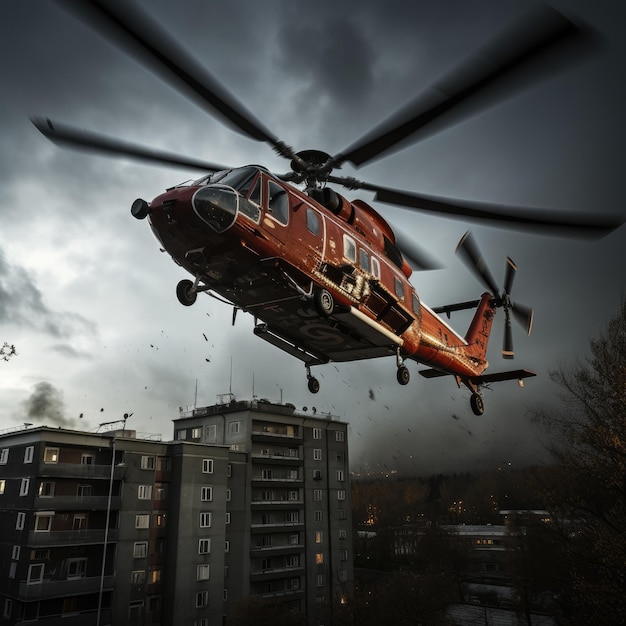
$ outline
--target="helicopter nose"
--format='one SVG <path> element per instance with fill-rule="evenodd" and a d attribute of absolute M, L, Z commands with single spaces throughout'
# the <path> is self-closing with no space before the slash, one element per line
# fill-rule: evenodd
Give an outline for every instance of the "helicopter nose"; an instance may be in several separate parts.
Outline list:
<path fill-rule="evenodd" d="M 238 199 L 237 193 L 230 189 L 207 186 L 200 189 L 195 193 L 192 202 L 195 211 L 198 216 L 215 231 L 219 233 L 224 232 L 234 224 L 237 215 Z"/>

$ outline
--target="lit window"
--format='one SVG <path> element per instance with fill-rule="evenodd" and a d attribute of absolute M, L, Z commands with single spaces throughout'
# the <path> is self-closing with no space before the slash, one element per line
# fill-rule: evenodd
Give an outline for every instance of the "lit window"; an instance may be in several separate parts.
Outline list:
<path fill-rule="evenodd" d="M 154 568 L 150 570 L 149 577 L 149 584 L 155 584 L 160 582 L 161 580 L 161 569 L 155 568 Z"/>
<path fill-rule="evenodd" d="M 324 562 L 324 557 L 323 553 L 319 552 L 315 554 L 315 560 L 316 564 L 323 564 Z"/>
<path fill-rule="evenodd" d="M 316 531 L 315 534 L 315 543 L 319 544 L 323 543 L 323 532 L 321 531 Z"/>
<path fill-rule="evenodd" d="M 45 448 L 44 455 L 44 463 L 58 463 L 59 459 L 59 448 Z M 0 462 L 2 462 L 1 460 L 0 458 Z"/>
<path fill-rule="evenodd" d="M 0 479 L 0 494 L 4 494 L 5 491 L 6 481 L 5 479 Z"/>

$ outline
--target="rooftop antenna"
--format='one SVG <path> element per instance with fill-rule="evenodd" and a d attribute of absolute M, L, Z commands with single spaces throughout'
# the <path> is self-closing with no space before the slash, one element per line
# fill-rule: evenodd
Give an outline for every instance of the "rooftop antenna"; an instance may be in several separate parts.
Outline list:
<path fill-rule="evenodd" d="M 229 393 L 232 398 L 232 356 L 231 354 L 230 361 L 230 370 L 229 389 Z"/>
<path fill-rule="evenodd" d="M 256 398 L 255 393 L 255 375 L 253 370 L 252 377 L 252 398 L 253 400 Z"/>
<path fill-rule="evenodd" d="M 195 386 L 194 405 L 194 409 L 198 408 L 197 407 L 197 403 L 198 385 L 198 379 L 196 378 L 195 382 Z"/>

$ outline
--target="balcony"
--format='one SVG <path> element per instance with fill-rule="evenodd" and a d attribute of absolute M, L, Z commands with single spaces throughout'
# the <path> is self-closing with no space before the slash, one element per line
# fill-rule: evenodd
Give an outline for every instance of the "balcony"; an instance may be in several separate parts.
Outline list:
<path fill-rule="evenodd" d="M 52 531 L 40 532 L 29 531 L 28 536 L 27 545 L 31 547 L 44 546 L 68 545 L 72 544 L 77 545 L 104 543 L 105 529 L 84 529 L 82 530 Z M 109 529 L 107 543 L 118 541 L 119 529 Z"/>
<path fill-rule="evenodd" d="M 260 453 L 252 453 L 251 458 L 253 463 L 265 463 L 273 465 L 302 465 L 303 459 L 297 455 L 295 456 L 276 452 L 269 454 Z"/>
<path fill-rule="evenodd" d="M 72 463 L 39 463 L 38 476 L 45 477 L 68 477 L 80 479 L 109 479 L 111 472 L 111 464 L 103 465 Z M 116 466 L 114 469 L 114 479 L 121 480 L 124 476 L 125 470 L 125 466 Z"/>
<path fill-rule="evenodd" d="M 86 578 L 77 578 L 62 580 L 46 580 L 39 582 L 21 582 L 19 586 L 18 596 L 22 601 L 47 599 L 57 597 L 64 597 L 99 592 L 102 578 L 99 576 Z M 113 590 L 115 579 L 114 575 L 104 576 L 103 587 L 104 591 L 109 591 Z"/>
<path fill-rule="evenodd" d="M 263 430 L 253 429 L 251 432 L 251 438 L 252 442 L 267 442 L 286 441 L 297 443 L 295 442 L 301 443 L 303 440 L 302 436 L 298 434 L 268 430 Z"/>
<path fill-rule="evenodd" d="M 108 496 L 73 496 L 35 497 L 34 509 L 41 509 L 58 511 L 65 510 L 106 510 L 108 507 Z M 119 510 L 121 501 L 119 496 L 113 496 L 111 499 L 111 509 L 115 510 Z"/>
<path fill-rule="evenodd" d="M 285 543 L 280 545 L 258 545 L 251 547 L 250 552 L 252 557 L 280 556 L 289 555 L 295 553 L 301 553 L 304 548 L 304 544 L 300 543 L 294 544 Z"/>
<path fill-rule="evenodd" d="M 270 580 L 291 577 L 295 575 L 304 573 L 305 567 L 298 565 L 291 567 L 270 568 L 251 571 L 250 575 L 251 579 L 251 582 L 255 582 L 259 580 Z"/>
<path fill-rule="evenodd" d="M 287 508 L 291 505 L 299 507 L 303 505 L 303 500 L 300 498 L 294 500 L 286 499 L 258 500 L 252 500 L 251 503 L 252 506 L 264 509 L 275 508 L 280 508 L 282 509 Z"/>

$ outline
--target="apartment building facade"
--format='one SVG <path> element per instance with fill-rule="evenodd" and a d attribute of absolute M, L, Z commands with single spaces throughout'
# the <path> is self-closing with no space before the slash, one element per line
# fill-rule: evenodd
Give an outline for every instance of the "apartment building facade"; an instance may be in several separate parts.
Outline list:
<path fill-rule="evenodd" d="M 352 580 L 351 529 L 346 424 L 299 416 L 289 407 L 252 402 L 206 407 L 174 420 L 175 440 L 168 442 L 138 438 L 129 430 L 99 434 L 57 428 L 37 427 L 0 435 L 0 566 L 7 576 L 0 578 L 0 624 L 144 624 L 184 624 L 200 626 L 220 625 L 235 605 L 250 595 L 277 598 L 321 624 L 331 622 L 333 607 L 350 591 Z"/>

